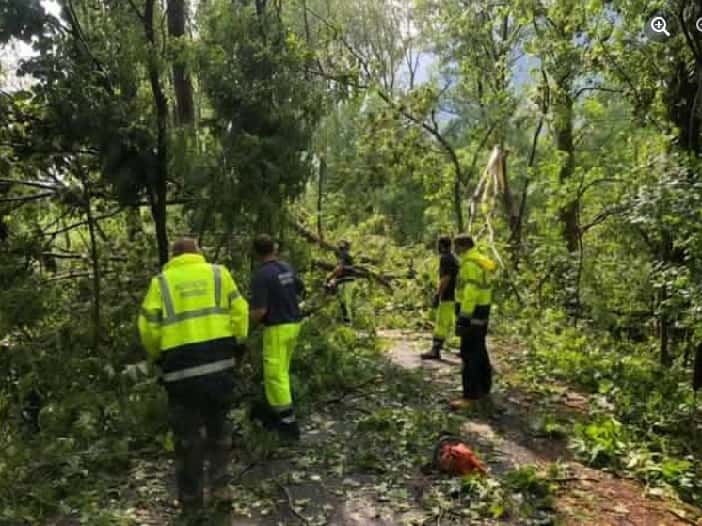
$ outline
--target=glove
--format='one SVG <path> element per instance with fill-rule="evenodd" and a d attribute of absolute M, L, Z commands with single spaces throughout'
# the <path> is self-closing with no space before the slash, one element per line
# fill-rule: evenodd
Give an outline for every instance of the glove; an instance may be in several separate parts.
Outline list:
<path fill-rule="evenodd" d="M 437 308 L 439 307 L 440 301 L 438 293 L 433 296 L 432 304 L 432 308 L 436 309 Z"/>

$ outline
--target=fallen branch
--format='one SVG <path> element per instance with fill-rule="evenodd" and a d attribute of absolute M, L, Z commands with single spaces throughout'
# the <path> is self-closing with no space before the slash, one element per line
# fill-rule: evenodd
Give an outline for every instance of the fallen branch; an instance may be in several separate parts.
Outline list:
<path fill-rule="evenodd" d="M 257 462 L 252 462 L 247 465 L 241 470 L 233 477 L 232 478 L 232 483 L 236 484 L 237 483 L 242 479 L 243 475 L 250 471 L 251 469 L 257 465 Z"/>
<path fill-rule="evenodd" d="M 294 503 L 291 495 L 288 489 L 277 480 L 275 482 L 278 487 L 282 490 L 286 497 L 290 509 L 294 516 L 303 524 L 308 525 L 309 521 L 295 509 Z"/>
<path fill-rule="evenodd" d="M 83 278 L 92 278 L 93 274 L 90 272 L 78 272 L 74 273 L 64 274 L 45 279 L 43 283 L 55 282 L 58 281 L 74 279 Z M 113 274 L 117 271 L 113 270 L 103 270 L 102 273 L 103 276 L 107 274 Z"/>
<path fill-rule="evenodd" d="M 42 236 L 55 237 L 61 234 L 73 230 L 80 227 L 88 225 L 88 221 L 81 221 L 51 232 L 43 232 Z M 99 216 L 94 217 L 93 220 L 95 222 L 113 217 L 123 212 L 124 208 L 119 208 L 117 209 Z"/>
<path fill-rule="evenodd" d="M 382 377 L 378 376 L 374 376 L 374 377 L 355 386 L 353 386 L 337 397 L 326 400 L 320 401 L 317 405 L 329 405 L 343 402 L 346 399 L 358 391 L 372 384 L 378 383 L 382 381 Z M 371 392 L 366 392 L 354 397 L 363 396 L 368 396 Z"/>
<path fill-rule="evenodd" d="M 321 239 L 314 233 L 290 217 L 289 222 L 293 229 L 301 235 L 305 239 L 328 251 L 336 253 L 338 248 L 326 241 Z M 372 279 L 385 287 L 389 290 L 392 290 L 392 285 L 388 279 L 382 275 L 362 266 L 353 265 L 360 277 Z M 326 263 L 317 261 L 317 263 L 321 263 L 320 267 L 323 268 L 323 265 L 327 265 Z"/>
<path fill-rule="evenodd" d="M 602 482 L 602 479 L 593 478 L 589 477 L 565 477 L 559 478 L 550 479 L 554 482 L 562 483 L 573 482 L 583 481 L 584 482 L 593 482 L 597 483 Z"/>
<path fill-rule="evenodd" d="M 21 197 L 13 197 L 0 199 L 0 203 L 13 203 L 18 202 L 25 203 L 42 199 L 54 196 L 56 192 L 46 192 L 44 193 L 39 193 L 27 196 Z"/>
<path fill-rule="evenodd" d="M 669 513 L 678 519 L 684 522 L 693 526 L 700 526 L 700 520 L 694 520 L 690 519 L 674 510 L 667 508 L 658 508 L 649 506 L 645 506 L 645 508 L 651 511 L 663 511 Z"/>
<path fill-rule="evenodd" d="M 288 221 L 295 231 L 308 241 L 318 245 L 319 247 L 332 252 L 336 252 L 336 247 L 330 243 L 320 238 L 314 233 L 306 228 L 292 218 Z"/>
<path fill-rule="evenodd" d="M 71 253 L 59 252 L 43 252 L 41 256 L 59 259 L 82 260 L 87 260 L 91 257 L 86 254 Z M 127 261 L 127 256 L 115 255 L 113 256 L 109 256 L 107 259 L 111 261 L 117 261 L 122 262 Z"/>
<path fill-rule="evenodd" d="M 10 186 L 15 185 L 22 185 L 40 189 L 45 190 L 50 190 L 54 192 L 58 190 L 57 186 L 42 182 L 38 181 L 26 181 L 9 179 L 1 178 L 0 183 L 6 185 Z"/>

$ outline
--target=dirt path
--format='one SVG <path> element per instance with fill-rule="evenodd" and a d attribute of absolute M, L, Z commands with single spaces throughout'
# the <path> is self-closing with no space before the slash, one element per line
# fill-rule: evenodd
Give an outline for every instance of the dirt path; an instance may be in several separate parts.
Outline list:
<path fill-rule="evenodd" d="M 534 395 L 511 381 L 510 358 L 517 350 L 501 341 L 491 341 L 489 346 L 496 374 L 497 383 L 493 397 L 497 410 L 486 416 L 472 415 L 461 428 L 466 438 L 473 443 L 492 446 L 496 455 L 487 460 L 493 471 L 499 472 L 505 463 L 511 466 L 535 465 L 544 470 L 557 462 L 567 471 L 555 502 L 560 521 L 567 525 L 638 525 L 645 526 L 702 524 L 702 511 L 683 504 L 647 495 L 646 489 L 639 482 L 618 478 L 606 472 L 588 468 L 573 460 L 563 436 L 539 436 L 544 414 L 556 415 L 561 418 L 576 418 L 586 416 L 590 397 L 555 383 L 551 386 L 556 396 L 537 402 Z M 389 355 L 392 361 L 403 368 L 420 370 L 446 394 L 446 398 L 460 396 L 459 383 L 460 358 L 453 353 L 444 353 L 445 357 L 442 361 L 423 362 L 418 355 L 431 344 L 427 338 L 411 333 L 399 331 L 385 331 L 380 335 L 390 343 Z"/>
<path fill-rule="evenodd" d="M 516 348 L 494 340 L 490 346 L 496 369 L 493 410 L 458 414 L 447 411 L 446 401 L 459 395 L 459 358 L 449 354 L 444 362 L 422 362 L 418 355 L 430 345 L 427 336 L 391 330 L 380 333 L 388 358 L 358 357 L 368 362 L 367 378 L 358 378 L 357 388 L 336 393 L 301 416 L 304 441 L 293 447 L 278 447 L 252 428 L 242 409 L 234 417 L 241 427 L 236 452 L 232 526 L 281 525 L 391 526 L 400 525 L 615 525 L 702 525 L 699 510 L 649 495 L 639 483 L 585 467 L 571 458 L 565 438 L 544 426 L 545 417 L 562 421 L 587 416 L 589 397 L 557 384 L 549 386 L 547 397 L 520 384 L 513 371 Z M 166 454 L 153 459 L 138 458 L 124 487 L 115 488 L 112 515 L 125 519 L 120 524 L 147 526 L 167 526 L 177 514 L 171 462 Z M 488 477 L 464 481 L 420 469 L 430 460 L 434 445 L 443 430 L 463 436 L 490 468 Z M 80 525 L 76 519 L 53 523 L 62 526 Z"/>

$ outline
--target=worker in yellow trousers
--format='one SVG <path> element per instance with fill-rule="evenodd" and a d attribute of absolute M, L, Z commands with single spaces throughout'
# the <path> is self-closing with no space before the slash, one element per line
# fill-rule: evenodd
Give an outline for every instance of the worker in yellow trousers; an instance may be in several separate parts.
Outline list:
<path fill-rule="evenodd" d="M 254 408 L 254 417 L 262 421 L 265 426 L 278 432 L 281 438 L 294 441 L 299 439 L 300 433 L 294 412 L 289 373 L 291 361 L 300 331 L 301 313 L 298 299 L 304 292 L 304 286 L 294 270 L 288 263 L 281 261 L 277 258 L 274 241 L 267 235 L 259 235 L 254 242 L 254 254 L 260 265 L 253 276 L 251 290 L 251 315 L 253 323 L 263 323 L 263 370 L 265 395 L 267 406 Z"/>
<path fill-rule="evenodd" d="M 431 350 L 421 355 L 421 359 L 441 359 L 441 351 L 446 341 L 454 331 L 455 327 L 456 305 L 455 297 L 456 281 L 459 269 L 459 263 L 452 251 L 451 237 L 443 236 L 439 239 L 437 247 L 440 256 L 439 271 L 439 278 L 437 292 L 434 297 L 433 306 L 435 310 L 435 322 L 433 336 L 433 342 Z"/>

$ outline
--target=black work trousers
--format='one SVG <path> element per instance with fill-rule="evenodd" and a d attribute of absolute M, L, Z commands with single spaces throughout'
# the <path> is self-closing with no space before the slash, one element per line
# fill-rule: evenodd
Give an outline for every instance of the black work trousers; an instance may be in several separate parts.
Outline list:
<path fill-rule="evenodd" d="M 203 505 L 204 476 L 205 463 L 208 464 L 209 485 L 213 493 L 226 489 L 229 483 L 229 466 L 231 459 L 231 431 L 227 422 L 227 416 L 232 404 L 230 396 L 207 396 L 202 393 L 193 393 L 195 396 L 186 397 L 169 393 L 169 420 L 174 436 L 176 475 L 179 500 L 185 511 L 196 509 Z"/>
<path fill-rule="evenodd" d="M 471 324 L 461 338 L 460 353 L 463 364 L 462 373 L 463 397 L 472 400 L 479 399 L 489 394 L 492 386 L 492 369 L 486 345 L 487 327 L 489 309 L 481 314 L 479 325 Z"/>

